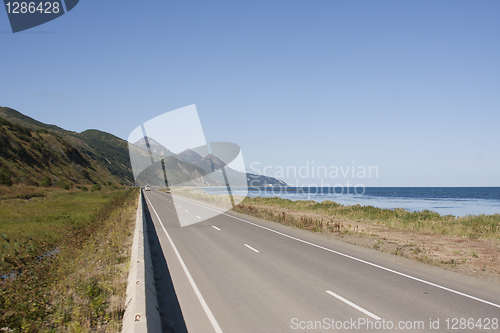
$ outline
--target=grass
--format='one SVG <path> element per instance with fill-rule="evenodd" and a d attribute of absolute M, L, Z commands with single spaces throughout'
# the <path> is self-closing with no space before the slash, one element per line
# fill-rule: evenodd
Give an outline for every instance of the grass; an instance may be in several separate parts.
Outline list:
<path fill-rule="evenodd" d="M 0 235 L 6 235 L 6 241 L 2 245 L 2 259 L 0 263 L 0 271 L 9 270 L 8 259 L 15 249 L 21 245 L 39 248 L 39 251 L 35 251 L 34 255 L 42 255 L 45 251 L 55 247 L 67 236 L 70 229 L 77 229 L 93 218 L 102 207 L 116 196 L 118 192 L 112 191 L 100 194 L 78 192 L 56 191 L 48 191 L 45 197 L 36 197 L 29 201 L 21 199 L 0 200 Z"/>
<path fill-rule="evenodd" d="M 486 238 L 500 240 L 500 214 L 457 217 L 449 215 L 445 216 L 427 210 L 416 212 L 412 212 L 402 209 L 384 209 L 371 206 L 363 206 L 359 205 L 346 206 L 330 201 L 317 202 L 313 201 L 294 201 L 278 198 L 257 198 L 247 198 L 234 209 L 241 212 L 260 215 L 273 221 L 295 225 L 302 225 L 309 229 L 316 221 L 298 220 L 290 215 L 283 212 L 283 216 L 276 216 L 272 209 L 268 209 L 264 207 L 287 209 L 303 212 L 317 213 L 330 216 L 331 221 L 322 221 L 329 226 L 337 220 L 361 221 L 365 224 L 377 226 L 384 226 L 391 229 L 416 231 L 422 233 L 449 235 L 459 236 L 467 238 Z"/>
<path fill-rule="evenodd" d="M 123 311 L 130 243 L 133 229 L 137 197 L 137 190 L 105 190 L 94 192 L 55 190 L 44 191 L 42 196 L 33 197 L 29 200 L 4 197 L 0 202 L 0 236 L 1 251 L 0 272 L 9 276 L 0 280 L 0 328 L 17 332 L 119 332 Z"/>

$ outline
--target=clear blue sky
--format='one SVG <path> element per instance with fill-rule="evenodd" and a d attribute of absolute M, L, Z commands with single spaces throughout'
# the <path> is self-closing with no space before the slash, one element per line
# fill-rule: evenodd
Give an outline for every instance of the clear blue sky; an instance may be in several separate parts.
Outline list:
<path fill-rule="evenodd" d="M 77 131 L 94 128 L 109 132 L 125 139 L 136 126 L 162 113 L 195 103 L 208 141 L 228 141 L 241 145 L 248 169 L 252 162 L 260 162 L 259 170 L 266 166 L 301 166 L 307 163 L 326 166 L 378 166 L 379 177 L 357 181 L 369 186 L 500 186 L 500 1 L 341 1 L 327 0 L 293 1 L 82 1 L 75 9 L 58 19 L 25 32 L 11 34 L 5 10 L 0 8 L 0 106 L 9 106 L 41 121 Z M 331 184 L 338 180 L 324 179 Z"/>

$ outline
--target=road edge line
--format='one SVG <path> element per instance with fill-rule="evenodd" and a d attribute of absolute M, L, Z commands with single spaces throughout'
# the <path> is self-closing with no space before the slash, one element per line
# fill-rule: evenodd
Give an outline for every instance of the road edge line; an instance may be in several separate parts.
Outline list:
<path fill-rule="evenodd" d="M 408 278 L 446 291 L 454 293 L 458 295 L 478 301 L 495 307 L 500 308 L 500 305 L 459 291 L 439 285 L 435 283 L 431 282 L 403 273 L 397 271 L 353 256 L 345 254 L 341 252 L 330 249 L 326 247 L 309 242 L 293 236 L 288 235 L 284 233 L 260 225 L 231 215 L 209 207 L 204 206 L 190 200 L 180 197 L 183 199 L 195 205 L 214 211 L 218 212 L 222 215 L 226 215 L 227 216 L 246 223 L 272 232 L 283 236 L 315 247 L 321 249 L 325 250 L 368 265 Z"/>
<path fill-rule="evenodd" d="M 149 204 L 159 221 L 161 226 L 167 237 L 181 265 L 195 293 L 211 323 L 216 333 L 223 333 L 218 323 L 204 299 L 196 284 L 189 271 L 176 247 L 174 243 L 163 224 L 159 216 L 154 207 L 147 196 L 145 197 Z"/>
<path fill-rule="evenodd" d="M 365 309 L 352 302 L 337 294 L 329 290 L 325 292 L 334 297 L 348 305 L 369 316 L 378 321 L 382 319 L 376 315 Z"/>

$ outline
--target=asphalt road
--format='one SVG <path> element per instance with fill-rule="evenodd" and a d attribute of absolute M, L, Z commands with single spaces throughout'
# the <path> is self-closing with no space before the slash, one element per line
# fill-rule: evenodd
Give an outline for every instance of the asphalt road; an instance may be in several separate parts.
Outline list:
<path fill-rule="evenodd" d="M 342 242 L 328 239 L 300 230 L 230 212 L 181 228 L 179 224 L 171 195 L 156 191 L 145 192 L 146 202 L 168 270 L 186 326 L 175 331 L 204 332 L 319 332 L 342 331 L 367 332 L 405 331 L 410 332 L 499 332 L 500 306 L 500 294 L 429 274 L 423 271 L 385 260 Z M 192 201 L 176 197 L 177 209 L 195 219 L 213 214 L 213 208 Z M 173 329 L 182 325 L 171 320 Z"/>

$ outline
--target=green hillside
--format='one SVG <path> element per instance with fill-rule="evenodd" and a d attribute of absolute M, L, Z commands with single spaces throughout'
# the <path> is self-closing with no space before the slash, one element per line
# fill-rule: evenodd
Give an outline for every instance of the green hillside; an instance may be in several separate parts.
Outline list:
<path fill-rule="evenodd" d="M 93 130 L 87 130 L 75 136 L 80 139 L 93 149 L 84 149 L 88 154 L 98 161 L 115 176 L 129 183 L 133 183 L 134 181 L 131 169 L 127 142 L 111 134 L 97 130 L 91 129 Z"/>
<path fill-rule="evenodd" d="M 1 117 L 13 123 L 27 127 L 37 129 L 45 129 L 45 130 L 58 132 L 62 134 L 71 134 L 72 132 L 63 129 L 55 125 L 45 124 L 27 116 L 14 109 L 6 107 L 0 107 L 0 117 Z"/>
<path fill-rule="evenodd" d="M 118 184 L 122 181 L 113 175 L 96 160 L 65 140 L 59 134 L 42 129 L 34 129 L 15 124 L 0 117 L 0 185 L 8 186 L 17 185 L 23 185 L 41 187 L 48 187 L 55 186 L 68 189 L 76 185 L 109 184 Z"/>
<path fill-rule="evenodd" d="M 43 130 L 60 138 L 68 145 L 76 149 L 81 153 L 100 164 L 101 168 L 108 170 L 111 175 L 122 183 L 132 185 L 134 181 L 129 159 L 128 146 L 127 142 L 111 134 L 96 130 L 89 130 L 79 133 L 66 130 L 54 125 L 45 124 L 27 116 L 11 108 L 5 107 L 0 107 L 0 117 L 9 122 L 36 132 Z"/>

